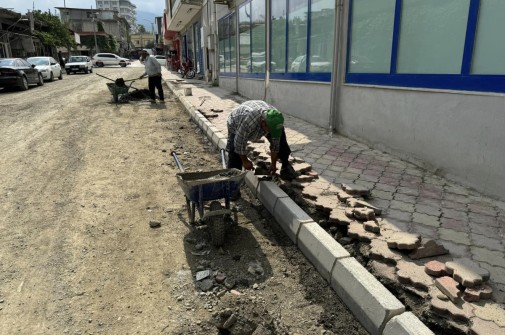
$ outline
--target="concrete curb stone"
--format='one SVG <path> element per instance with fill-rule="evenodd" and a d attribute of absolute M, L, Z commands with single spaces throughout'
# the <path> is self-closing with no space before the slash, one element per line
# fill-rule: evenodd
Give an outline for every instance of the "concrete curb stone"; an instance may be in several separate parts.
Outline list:
<path fill-rule="evenodd" d="M 431 330 L 424 325 L 413 313 L 409 312 L 405 312 L 400 315 L 393 317 L 386 325 L 384 329 L 383 335 L 427 335 L 434 334 Z"/>
<path fill-rule="evenodd" d="M 245 183 L 273 216 L 293 242 L 297 244 L 302 252 L 328 282 L 364 327 L 373 335 L 385 335 L 408 334 L 416 335 L 433 334 L 416 316 L 409 312 L 405 313 L 405 306 L 392 294 L 336 241 L 330 236 L 316 223 L 283 191 L 273 182 L 261 181 L 251 172 L 246 174 Z M 167 81 L 169 88 L 176 96 L 199 126 L 204 130 L 204 120 L 209 122 L 197 109 L 184 99 L 184 95 L 176 93 L 175 87 Z M 219 149 L 226 147 L 226 138 L 214 125 L 212 128 L 207 125 L 206 135 L 211 139 L 213 144 Z"/>
<path fill-rule="evenodd" d="M 298 246 L 307 259 L 312 263 L 321 275 L 330 284 L 332 270 L 336 260 L 350 257 L 349 252 L 345 249 L 336 241 L 318 224 L 314 222 L 301 224 L 298 236 Z"/>

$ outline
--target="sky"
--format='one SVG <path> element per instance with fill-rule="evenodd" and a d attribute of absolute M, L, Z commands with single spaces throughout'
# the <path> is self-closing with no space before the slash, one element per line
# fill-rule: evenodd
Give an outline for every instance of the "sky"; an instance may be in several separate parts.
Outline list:
<path fill-rule="evenodd" d="M 36 10 L 46 11 L 51 10 L 51 13 L 55 13 L 55 7 L 85 8 L 96 8 L 96 4 L 95 0 L 0 0 L 0 7 L 6 8 L 24 14 L 29 10 L 35 9 Z M 151 12 L 162 17 L 164 6 L 164 0 L 129 0 L 137 6 L 137 11 Z M 56 10 L 57 14 L 60 11 Z"/>

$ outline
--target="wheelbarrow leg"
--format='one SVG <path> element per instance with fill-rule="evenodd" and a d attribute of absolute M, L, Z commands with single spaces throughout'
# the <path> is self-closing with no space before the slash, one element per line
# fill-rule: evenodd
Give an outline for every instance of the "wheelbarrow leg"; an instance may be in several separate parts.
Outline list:
<path fill-rule="evenodd" d="M 199 195 L 198 208 L 200 220 L 203 218 L 204 214 L 203 197 L 203 187 L 201 184 L 199 187 Z"/>
<path fill-rule="evenodd" d="M 195 202 L 191 202 L 191 208 L 190 219 L 190 223 L 193 224 L 195 223 L 195 210 L 196 204 Z"/>

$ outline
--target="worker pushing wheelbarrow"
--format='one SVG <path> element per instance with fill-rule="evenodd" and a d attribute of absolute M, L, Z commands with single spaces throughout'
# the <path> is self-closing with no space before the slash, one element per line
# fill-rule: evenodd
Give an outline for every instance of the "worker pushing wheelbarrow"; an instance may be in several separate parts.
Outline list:
<path fill-rule="evenodd" d="M 127 97 L 129 89 L 130 89 L 135 79 L 125 80 L 122 78 L 112 79 L 96 73 L 96 75 L 102 77 L 111 81 L 113 81 L 113 83 L 108 83 L 106 84 L 109 90 L 113 97 L 114 102 L 116 103 L 120 101 L 120 96 L 125 96 Z M 129 85 L 125 85 L 127 81 L 131 81 Z"/>
<path fill-rule="evenodd" d="M 224 242 L 227 227 L 232 223 L 237 223 L 237 214 L 230 209 L 230 199 L 239 193 L 241 184 L 243 183 L 246 172 L 236 169 L 226 169 L 224 159 L 224 152 L 222 149 L 221 154 L 223 162 L 223 169 L 204 172 L 196 172 L 186 173 L 175 152 L 171 153 L 180 172 L 176 174 L 178 184 L 182 189 L 185 195 L 188 214 L 190 223 L 194 225 L 195 221 L 196 210 L 199 213 L 200 221 L 205 222 L 209 229 L 213 246 L 221 246 Z M 209 212 L 205 213 L 204 208 L 204 203 L 211 200 Z M 219 199 L 225 199 L 225 208 L 223 208 Z"/>

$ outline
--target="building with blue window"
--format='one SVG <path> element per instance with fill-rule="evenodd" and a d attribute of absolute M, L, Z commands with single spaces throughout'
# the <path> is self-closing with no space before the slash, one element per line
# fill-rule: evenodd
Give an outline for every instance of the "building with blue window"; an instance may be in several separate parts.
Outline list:
<path fill-rule="evenodd" d="M 180 28 L 180 20 L 172 20 L 172 28 L 178 24 L 179 37 L 184 44 L 191 34 L 192 56 L 200 65 L 199 71 L 203 78 L 249 98 L 266 100 L 286 113 L 340 133 L 425 166 L 491 195 L 502 197 L 505 190 L 505 49 L 505 1 L 501 0 L 214 0 L 166 0 L 168 6 L 201 4 L 194 17 Z"/>

